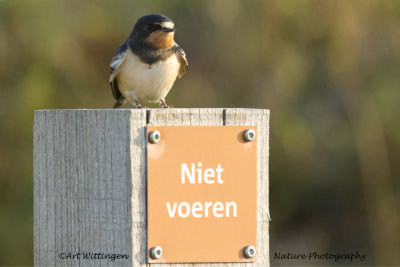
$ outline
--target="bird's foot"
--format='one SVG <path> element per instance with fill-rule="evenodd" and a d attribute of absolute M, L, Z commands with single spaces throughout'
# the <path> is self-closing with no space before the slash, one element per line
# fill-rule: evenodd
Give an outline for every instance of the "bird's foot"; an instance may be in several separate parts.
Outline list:
<path fill-rule="evenodd" d="M 168 106 L 165 101 L 164 99 L 160 99 L 162 109 L 163 108 L 168 108 L 173 106 Z"/>
<path fill-rule="evenodd" d="M 137 101 L 135 101 L 135 104 L 138 109 L 147 108 L 146 106 L 142 105 Z"/>

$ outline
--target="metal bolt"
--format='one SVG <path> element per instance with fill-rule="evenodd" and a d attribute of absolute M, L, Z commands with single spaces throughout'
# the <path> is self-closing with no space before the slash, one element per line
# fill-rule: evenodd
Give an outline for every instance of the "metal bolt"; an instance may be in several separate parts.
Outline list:
<path fill-rule="evenodd" d="M 253 258 L 255 256 L 256 252 L 256 250 L 254 246 L 250 245 L 248 247 L 247 245 L 244 249 L 244 256 L 247 258 Z"/>
<path fill-rule="evenodd" d="M 151 253 L 150 254 L 152 259 L 159 259 L 162 255 L 162 248 L 160 246 L 156 246 L 151 249 Z"/>
<path fill-rule="evenodd" d="M 150 143 L 154 144 L 159 142 L 161 137 L 161 135 L 159 131 L 155 130 L 151 132 L 150 131 L 149 138 Z"/>
<path fill-rule="evenodd" d="M 243 137 L 246 142 L 250 142 L 254 140 L 256 136 L 256 134 L 254 130 L 252 129 L 248 129 L 244 132 Z"/>

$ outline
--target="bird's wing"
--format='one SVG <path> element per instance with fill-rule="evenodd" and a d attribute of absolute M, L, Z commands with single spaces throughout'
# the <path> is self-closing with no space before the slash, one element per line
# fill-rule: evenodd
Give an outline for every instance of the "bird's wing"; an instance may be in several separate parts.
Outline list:
<path fill-rule="evenodd" d="M 116 54 L 112 60 L 110 64 L 111 70 L 109 81 L 113 95 L 116 100 L 121 100 L 123 97 L 118 87 L 118 83 L 116 78 L 118 73 L 119 73 L 119 69 L 126 57 L 128 49 L 128 38 L 119 48 Z"/>
<path fill-rule="evenodd" d="M 126 53 L 128 49 L 128 40 L 126 40 L 119 48 L 116 54 L 112 60 L 110 64 L 111 69 L 110 78 L 110 82 L 115 78 L 118 73 L 119 69 L 119 68 L 124 61 L 126 57 Z"/>
<path fill-rule="evenodd" d="M 177 56 L 180 63 L 180 68 L 178 74 L 178 78 L 182 77 L 188 70 L 188 63 L 185 52 L 184 51 L 178 44 L 176 44 L 177 52 Z"/>

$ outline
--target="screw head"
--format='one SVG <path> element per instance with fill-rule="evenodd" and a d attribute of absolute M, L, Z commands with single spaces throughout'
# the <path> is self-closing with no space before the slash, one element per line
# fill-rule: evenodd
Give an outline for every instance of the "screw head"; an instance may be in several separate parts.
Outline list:
<path fill-rule="evenodd" d="M 254 140 L 256 136 L 256 134 L 254 130 L 252 129 L 248 129 L 244 132 L 243 137 L 246 142 L 250 142 Z"/>
<path fill-rule="evenodd" d="M 161 135 L 159 131 L 155 130 L 151 132 L 150 131 L 149 138 L 150 143 L 154 144 L 159 142 L 161 138 Z"/>
<path fill-rule="evenodd" d="M 244 249 L 244 256 L 249 259 L 249 258 L 253 258 L 256 254 L 256 250 L 254 246 L 250 245 L 248 247 L 247 245 Z"/>
<path fill-rule="evenodd" d="M 150 254 L 151 258 L 154 259 L 159 259 L 162 255 L 162 248 L 160 246 L 156 246 L 152 248 Z"/>

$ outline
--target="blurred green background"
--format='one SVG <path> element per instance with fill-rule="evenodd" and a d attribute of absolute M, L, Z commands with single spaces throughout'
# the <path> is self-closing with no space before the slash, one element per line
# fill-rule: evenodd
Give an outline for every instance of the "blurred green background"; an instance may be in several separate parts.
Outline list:
<path fill-rule="evenodd" d="M 32 138 L 33 110 L 41 109 L 111 108 L 114 102 L 108 84 L 109 62 L 140 16 L 151 13 L 162 13 L 174 20 L 177 28 L 176 41 L 185 49 L 190 65 L 188 74 L 177 81 L 166 101 L 176 107 L 233 107 L 266 108 L 271 109 L 270 154 L 271 261 L 273 265 L 378 265 L 400 265 L 399 177 L 400 173 L 400 1 L 311 0 L 249 1 L 226 0 L 192 1 L 177 0 L 163 1 L 49 1 L 0 0 L 0 265 L 33 265 L 33 213 Z M 363 262 L 334 261 L 287 261 L 274 259 L 274 253 L 307 253 L 315 251 L 322 253 L 366 253 L 368 258 Z"/>

